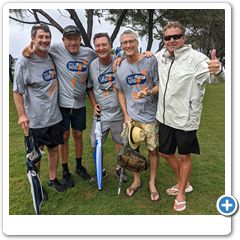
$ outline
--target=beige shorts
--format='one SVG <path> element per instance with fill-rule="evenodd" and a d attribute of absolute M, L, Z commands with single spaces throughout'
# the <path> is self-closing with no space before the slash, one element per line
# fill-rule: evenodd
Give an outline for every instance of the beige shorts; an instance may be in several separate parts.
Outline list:
<path fill-rule="evenodd" d="M 145 143 L 148 150 L 153 151 L 159 147 L 159 124 L 157 121 L 152 123 L 142 123 L 133 120 L 133 124 L 134 124 L 139 127 L 143 129 L 145 133 Z M 126 127 L 121 134 L 121 135 L 124 140 L 126 133 L 127 135 Z"/>
<path fill-rule="evenodd" d="M 145 134 L 145 143 L 148 150 L 152 151 L 158 148 L 159 146 L 159 136 L 158 138 L 159 130 L 159 123 L 157 121 L 152 123 L 142 123 L 135 121 L 133 121 L 140 125 L 143 130 L 144 130 Z"/>

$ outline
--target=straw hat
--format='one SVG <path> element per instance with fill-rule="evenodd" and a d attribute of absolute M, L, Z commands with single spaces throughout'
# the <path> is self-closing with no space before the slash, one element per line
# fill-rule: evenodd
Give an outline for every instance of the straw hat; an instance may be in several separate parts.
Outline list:
<path fill-rule="evenodd" d="M 128 133 L 128 137 L 129 143 L 132 149 L 136 149 L 139 146 L 141 142 L 145 140 L 145 133 L 143 129 L 137 126 L 136 126 L 132 123 L 131 122 Z"/>

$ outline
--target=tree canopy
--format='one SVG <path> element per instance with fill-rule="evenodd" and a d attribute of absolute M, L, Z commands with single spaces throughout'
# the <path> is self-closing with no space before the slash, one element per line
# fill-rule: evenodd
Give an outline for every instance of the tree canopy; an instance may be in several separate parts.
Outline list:
<path fill-rule="evenodd" d="M 159 45 L 158 50 L 161 50 L 163 46 L 162 35 L 162 30 L 168 21 L 179 21 L 186 27 L 186 32 L 187 42 L 192 44 L 194 48 L 195 48 L 209 56 L 211 49 L 216 48 L 219 59 L 224 63 L 225 51 L 225 9 L 84 9 L 85 12 L 84 17 L 82 12 L 77 9 L 57 10 L 60 16 L 62 15 L 71 19 L 75 25 L 79 27 L 82 34 L 83 41 L 86 46 L 91 47 L 92 31 L 94 23 L 94 17 L 97 17 L 98 22 L 106 21 L 107 22 L 115 27 L 110 37 L 113 43 L 114 42 L 122 26 L 127 27 L 137 32 L 140 38 L 146 37 L 147 40 L 146 49 L 143 50 L 151 50 L 154 41 L 158 41 Z M 61 32 L 63 31 L 63 27 L 51 14 L 51 10 L 35 9 L 10 9 L 9 19 L 26 24 L 45 23 L 56 28 Z M 82 21 L 82 17 L 86 18 L 87 25 L 85 28 Z"/>

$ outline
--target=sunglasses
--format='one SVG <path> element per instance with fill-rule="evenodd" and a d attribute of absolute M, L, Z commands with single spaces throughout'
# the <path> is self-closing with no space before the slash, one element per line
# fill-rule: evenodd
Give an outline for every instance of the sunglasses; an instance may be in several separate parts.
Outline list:
<path fill-rule="evenodd" d="M 164 36 L 164 40 L 166 41 L 170 41 L 173 37 L 173 40 L 177 40 L 181 39 L 183 35 L 181 34 L 174 34 L 176 35 L 172 35 Z"/>

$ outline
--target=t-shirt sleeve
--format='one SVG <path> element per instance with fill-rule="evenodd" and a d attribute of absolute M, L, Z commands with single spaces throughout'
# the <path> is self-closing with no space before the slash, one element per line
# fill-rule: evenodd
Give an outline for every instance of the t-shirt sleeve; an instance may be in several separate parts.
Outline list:
<path fill-rule="evenodd" d="M 63 43 L 58 43 L 54 42 L 56 43 L 52 43 L 48 51 L 49 51 L 50 55 L 51 54 L 54 58 L 60 50 L 62 45 L 61 44 Z"/>
<path fill-rule="evenodd" d="M 93 49 L 89 48 L 90 50 L 90 58 L 92 62 L 95 58 L 97 58 L 97 54 L 96 53 Z"/>
<path fill-rule="evenodd" d="M 14 76 L 13 91 L 20 94 L 24 94 L 25 92 L 25 83 L 26 79 L 25 81 L 24 66 L 20 63 L 22 62 L 17 61 L 16 63 Z M 25 71 L 26 73 L 26 68 Z"/>

